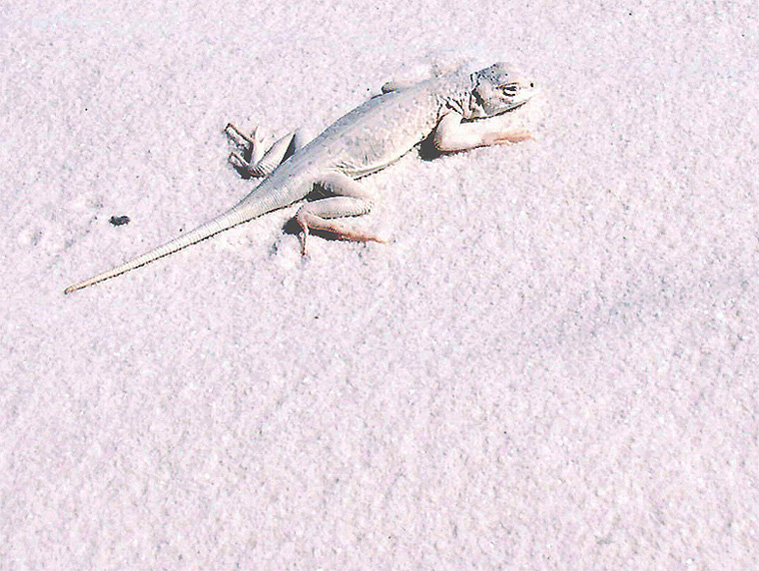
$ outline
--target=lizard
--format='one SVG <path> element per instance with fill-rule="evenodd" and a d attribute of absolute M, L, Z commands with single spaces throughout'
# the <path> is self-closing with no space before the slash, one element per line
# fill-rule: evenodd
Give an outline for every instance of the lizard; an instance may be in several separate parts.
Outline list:
<path fill-rule="evenodd" d="M 63 291 L 67 294 L 119 275 L 173 253 L 250 220 L 305 199 L 317 187 L 327 197 L 301 205 L 294 217 L 301 229 L 302 254 L 306 254 L 306 245 L 311 230 L 326 232 L 344 240 L 384 242 L 382 238 L 370 232 L 350 228 L 339 218 L 366 215 L 374 206 L 374 196 L 357 179 L 384 169 L 424 140 L 430 140 L 438 152 L 457 152 L 479 147 L 516 142 L 531 138 L 531 132 L 508 121 L 509 113 L 527 103 L 538 91 L 535 83 L 505 63 L 497 63 L 472 74 L 463 68 L 414 84 L 388 82 L 381 88 L 381 94 L 368 100 L 339 119 L 306 145 L 299 132 L 290 133 L 265 150 L 260 129 L 247 136 L 230 123 L 225 130 L 230 137 L 243 139 L 244 154 L 232 153 L 229 158 L 244 175 L 262 178 L 259 184 L 233 207 L 187 233 L 114 268 L 72 285 Z"/>

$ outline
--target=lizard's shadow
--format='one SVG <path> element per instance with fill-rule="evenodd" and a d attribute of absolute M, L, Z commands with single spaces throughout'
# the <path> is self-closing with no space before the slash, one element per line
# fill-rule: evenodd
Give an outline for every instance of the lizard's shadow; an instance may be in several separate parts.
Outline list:
<path fill-rule="evenodd" d="M 442 156 L 444 153 L 437 149 L 434 144 L 434 132 L 417 145 L 418 156 L 419 156 L 421 160 L 428 162 L 436 159 Z"/>
<path fill-rule="evenodd" d="M 435 133 L 433 132 L 420 143 L 416 146 L 419 158 L 426 162 L 432 161 L 444 156 L 463 154 L 467 152 L 467 149 L 465 149 L 454 151 L 441 151 L 436 148 L 434 143 Z"/>

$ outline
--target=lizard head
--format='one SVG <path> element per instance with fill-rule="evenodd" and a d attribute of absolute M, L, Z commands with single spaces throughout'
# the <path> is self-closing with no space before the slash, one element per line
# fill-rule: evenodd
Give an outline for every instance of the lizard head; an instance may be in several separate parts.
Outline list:
<path fill-rule="evenodd" d="M 526 77 L 520 72 L 504 63 L 498 63 L 472 74 L 472 88 L 467 119 L 486 118 L 501 114 L 521 106 L 531 99 L 537 92 L 537 87 L 533 80 Z"/>

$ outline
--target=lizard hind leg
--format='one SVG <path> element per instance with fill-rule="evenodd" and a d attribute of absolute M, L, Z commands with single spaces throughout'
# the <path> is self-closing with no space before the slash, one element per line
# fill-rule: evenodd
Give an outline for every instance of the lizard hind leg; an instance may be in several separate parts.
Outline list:
<path fill-rule="evenodd" d="M 370 212 L 374 204 L 373 195 L 360 184 L 346 175 L 339 173 L 333 173 L 318 180 L 316 184 L 332 196 L 306 204 L 299 209 L 295 218 L 302 230 L 301 241 L 303 255 L 307 254 L 307 241 L 311 229 L 332 234 L 340 239 L 365 242 L 369 241 L 382 242 L 387 241 L 373 233 L 349 227 L 343 222 L 335 219 L 339 218 L 360 216 Z"/>

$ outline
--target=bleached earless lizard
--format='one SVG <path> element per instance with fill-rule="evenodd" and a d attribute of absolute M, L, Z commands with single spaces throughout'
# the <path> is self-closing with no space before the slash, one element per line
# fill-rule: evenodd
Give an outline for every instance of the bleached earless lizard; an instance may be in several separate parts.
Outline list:
<path fill-rule="evenodd" d="M 537 91 L 535 83 L 501 62 L 474 73 L 462 69 L 412 85 L 389 83 L 382 87 L 382 94 L 371 99 L 339 119 L 314 140 L 303 146 L 298 134 L 291 134 L 279 140 L 264 153 L 260 134 L 245 135 L 230 124 L 226 130 L 231 137 L 242 139 L 246 147 L 245 154 L 232 153 L 231 160 L 247 175 L 264 178 L 253 191 L 232 208 L 184 235 L 112 269 L 66 288 L 67 294 L 142 266 L 259 216 L 290 205 L 305 198 L 317 187 L 327 194 L 326 198 L 305 203 L 298 211 L 295 218 L 302 229 L 302 247 L 304 254 L 310 229 L 330 233 L 342 239 L 358 241 L 382 241 L 377 235 L 348 227 L 339 218 L 367 214 L 373 206 L 373 196 L 356 180 L 384 168 L 429 137 L 438 151 L 449 152 L 520 141 L 531 137 L 530 133 L 517 122 L 510 121 L 509 113 L 529 101 Z"/>

